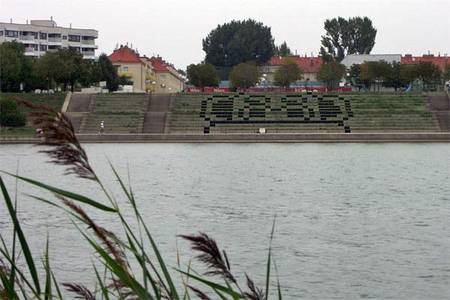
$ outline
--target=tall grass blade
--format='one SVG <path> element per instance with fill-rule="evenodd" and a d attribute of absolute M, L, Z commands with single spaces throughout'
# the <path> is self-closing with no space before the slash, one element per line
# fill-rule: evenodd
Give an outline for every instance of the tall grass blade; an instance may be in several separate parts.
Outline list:
<path fill-rule="evenodd" d="M 29 178 L 24 177 L 15 175 L 11 173 L 0 171 L 4 173 L 29 183 L 57 194 L 79 202 L 90 205 L 101 210 L 109 212 L 116 212 L 116 209 L 106 206 L 100 203 L 85 196 L 80 195 L 72 192 L 67 191 L 47 185 Z"/>
<path fill-rule="evenodd" d="M 103 258 L 104 262 L 110 271 L 114 274 L 120 279 L 121 283 L 128 287 L 141 299 L 154 299 L 118 262 L 112 257 L 99 245 L 93 240 L 86 235 L 81 229 L 77 227 L 86 240 L 88 241 L 97 253 Z"/>
<path fill-rule="evenodd" d="M 190 273 L 185 272 L 181 270 L 176 270 L 183 274 L 189 277 L 210 287 L 211 289 L 220 291 L 225 293 L 229 295 L 234 299 L 237 299 L 244 298 L 241 294 L 228 287 L 221 285 L 216 283 L 197 276 Z"/>
<path fill-rule="evenodd" d="M 0 176 L 0 185 L 2 192 L 9 214 L 11 218 L 19 240 L 25 259 L 36 290 L 39 295 L 41 293 L 41 289 L 38 276 L 33 258 L 29 247 L 24 234 L 22 230 L 15 211 L 11 200 L 5 186 L 2 178 Z"/>
<path fill-rule="evenodd" d="M 57 281 L 55 276 L 52 270 L 51 272 L 52 280 L 55 287 L 56 293 L 58 297 L 58 299 L 62 300 L 63 299 L 62 294 Z"/>
<path fill-rule="evenodd" d="M 53 298 L 52 295 L 52 284 L 51 271 L 49 261 L 49 238 L 47 234 L 46 249 L 45 247 L 44 259 L 45 279 L 45 290 L 44 299 L 46 300 L 50 300 Z"/>
<path fill-rule="evenodd" d="M 98 283 L 99 283 L 101 292 L 103 297 L 102 298 L 102 299 L 109 300 L 109 293 L 107 288 L 103 282 L 103 281 L 100 276 L 96 267 L 93 264 L 93 268 L 95 272 Z"/>
<path fill-rule="evenodd" d="M 266 270 L 266 285 L 265 296 L 267 300 L 269 297 L 270 276 L 271 266 L 271 259 L 272 243 L 274 234 L 276 218 L 276 214 L 273 221 L 270 237 L 267 263 Z"/>

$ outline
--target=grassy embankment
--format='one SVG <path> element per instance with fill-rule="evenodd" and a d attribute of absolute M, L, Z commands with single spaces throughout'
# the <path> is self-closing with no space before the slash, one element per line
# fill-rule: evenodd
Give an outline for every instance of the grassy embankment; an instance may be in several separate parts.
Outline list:
<path fill-rule="evenodd" d="M 0 93 L 0 100 L 7 99 L 18 99 L 28 101 L 34 104 L 41 105 L 46 105 L 55 109 L 56 110 L 60 110 L 63 104 L 66 95 L 65 93 L 47 94 L 17 93 Z M 28 119 L 27 125 L 23 127 L 10 127 L 0 126 L 0 136 L 6 136 L 11 137 L 15 136 L 20 137 L 34 137 L 35 131 L 31 125 L 30 121 Z M 30 112 L 28 108 L 21 106 L 21 109 L 26 113 Z"/>

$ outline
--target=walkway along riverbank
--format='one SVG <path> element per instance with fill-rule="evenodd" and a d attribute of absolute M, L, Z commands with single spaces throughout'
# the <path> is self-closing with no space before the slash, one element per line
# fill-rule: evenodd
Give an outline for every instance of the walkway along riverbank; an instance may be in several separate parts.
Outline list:
<path fill-rule="evenodd" d="M 353 133 L 349 134 L 331 133 L 276 134 L 231 134 L 221 135 L 217 134 L 213 135 L 163 134 L 78 134 L 79 140 L 84 143 L 348 143 L 352 142 L 359 143 L 408 142 L 439 142 L 450 143 L 450 133 L 445 132 L 443 133 Z M 0 137 L 0 144 L 14 144 L 35 143 L 39 142 L 39 138 Z"/>

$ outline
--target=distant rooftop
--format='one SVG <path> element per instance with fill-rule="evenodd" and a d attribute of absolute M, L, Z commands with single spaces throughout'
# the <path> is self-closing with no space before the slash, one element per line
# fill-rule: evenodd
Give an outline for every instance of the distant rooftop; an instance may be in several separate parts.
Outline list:
<path fill-rule="evenodd" d="M 120 48 L 114 50 L 112 54 L 108 56 L 112 63 L 141 63 L 141 60 L 139 54 L 134 50 L 126 46 L 121 45 Z"/>
<path fill-rule="evenodd" d="M 98 30 L 87 28 L 78 28 L 72 27 L 72 24 L 69 25 L 69 27 L 58 26 L 56 22 L 54 21 L 52 17 L 48 20 L 47 19 L 35 20 L 28 20 L 27 19 L 25 23 L 19 23 L 13 22 L 13 18 L 12 20 L 11 18 L 9 22 L 1 22 L 0 20 L 0 24 L 5 25 L 11 25 L 23 27 L 24 26 L 34 26 L 41 27 L 60 28 L 64 29 L 83 30 L 91 30 L 96 31 Z"/>
<path fill-rule="evenodd" d="M 304 56 L 295 55 L 291 56 L 284 56 L 286 57 L 278 56 L 273 56 L 268 63 L 268 65 L 274 66 L 278 66 L 283 64 L 284 63 L 289 60 L 294 62 L 301 68 L 303 72 L 308 73 L 318 73 L 322 64 L 322 58 L 320 57 L 310 57 Z"/>

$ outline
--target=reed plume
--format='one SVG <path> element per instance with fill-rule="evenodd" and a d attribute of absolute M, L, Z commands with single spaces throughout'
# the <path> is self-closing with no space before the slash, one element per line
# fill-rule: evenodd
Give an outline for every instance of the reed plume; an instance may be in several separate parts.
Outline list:
<path fill-rule="evenodd" d="M 246 274 L 247 285 L 250 291 L 251 292 L 245 292 L 244 295 L 247 299 L 254 300 L 266 300 L 265 294 L 264 294 L 263 290 L 255 286 L 254 282 L 250 279 L 248 275 Z"/>
<path fill-rule="evenodd" d="M 210 238 L 207 234 L 201 232 L 197 235 L 180 235 L 180 237 L 191 242 L 191 248 L 196 251 L 201 252 L 196 257 L 197 259 L 205 264 L 209 270 L 204 275 L 219 275 L 232 282 L 236 284 L 236 279 L 232 274 L 230 269 L 230 265 L 225 251 L 223 251 L 223 256 L 220 251 L 217 244 L 214 239 Z"/>
<path fill-rule="evenodd" d="M 69 283 L 62 283 L 62 284 L 66 289 L 68 291 L 74 294 L 75 294 L 75 299 L 95 300 L 96 299 L 92 292 L 86 287 L 82 285 Z"/>
<path fill-rule="evenodd" d="M 205 294 L 205 293 L 198 289 L 193 286 L 189 285 L 188 284 L 189 289 L 193 291 L 199 299 L 204 300 L 211 300 L 211 298 Z"/>
<path fill-rule="evenodd" d="M 27 101 L 15 99 L 21 104 L 31 109 L 29 115 L 36 130 L 41 140 L 40 145 L 48 146 L 52 148 L 48 150 L 41 150 L 40 152 L 45 153 L 51 157 L 50 162 L 60 165 L 67 166 L 66 170 L 66 174 L 74 174 L 82 178 L 97 180 L 97 177 L 92 167 L 90 166 L 87 155 L 76 136 L 74 128 L 70 119 L 65 113 L 59 112 L 50 107 L 43 105 L 37 105 Z"/>
<path fill-rule="evenodd" d="M 94 233 L 97 237 L 105 246 L 108 252 L 112 254 L 114 258 L 122 267 L 126 272 L 128 269 L 128 265 L 125 258 L 125 255 L 118 245 L 113 241 L 117 239 L 114 234 L 97 225 L 81 207 L 73 202 L 61 196 L 57 196 L 63 203 L 65 205 L 78 215 L 88 226 L 88 227 L 92 229 Z"/>

